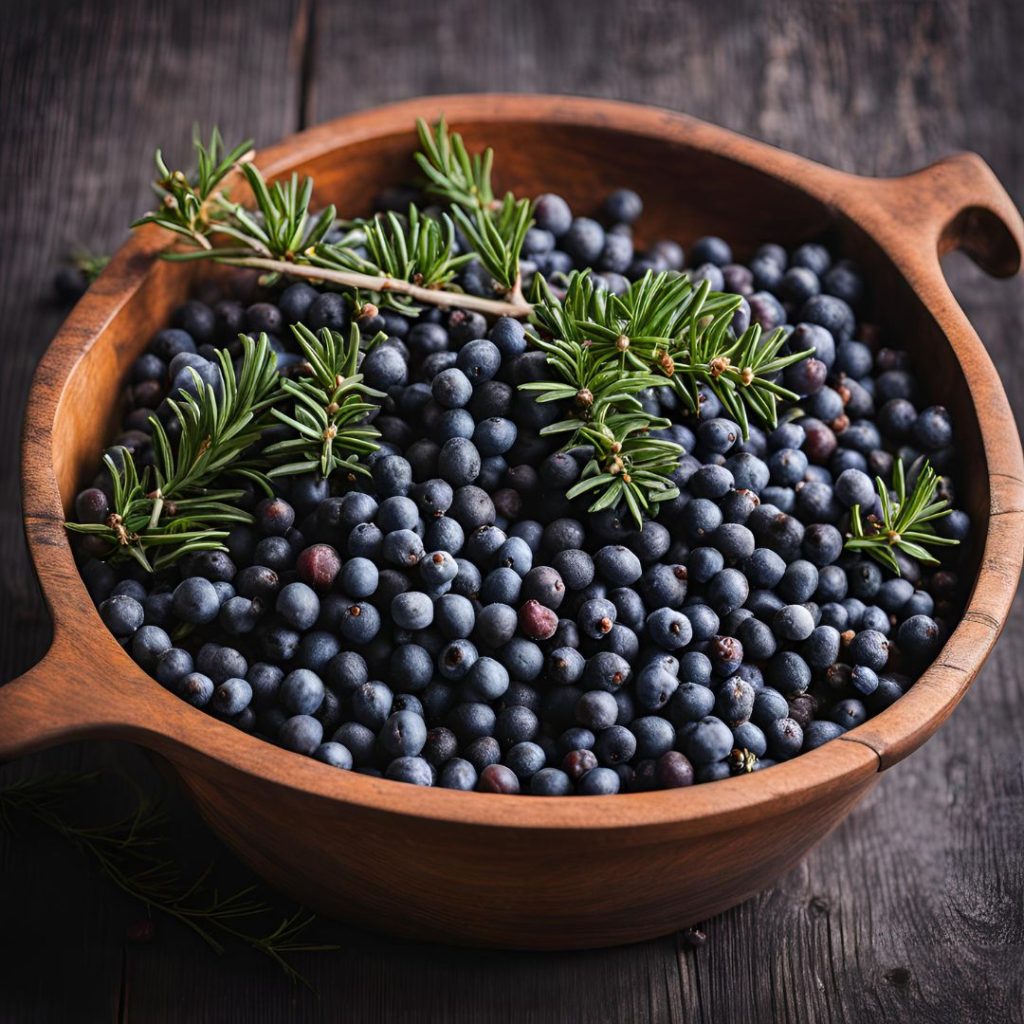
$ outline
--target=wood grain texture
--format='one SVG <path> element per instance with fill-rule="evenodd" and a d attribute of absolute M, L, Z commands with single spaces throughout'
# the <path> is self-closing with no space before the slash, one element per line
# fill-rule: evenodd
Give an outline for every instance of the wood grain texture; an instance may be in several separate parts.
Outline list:
<path fill-rule="evenodd" d="M 129 951 L 124 1020 L 336 1019 L 342 1006 L 351 1020 L 779 1020 L 958 1019 L 1020 1020 L 1024 927 L 1019 837 L 1024 831 L 1024 792 L 1016 734 L 1022 721 L 1020 605 L 999 648 L 947 728 L 912 759 L 892 770 L 850 820 L 778 888 L 711 922 L 708 945 L 694 952 L 670 941 L 586 955 L 463 954 L 342 933 L 347 954 L 303 963 L 321 992 L 320 1003 L 291 992 L 257 961 L 223 963 L 171 929 L 151 948 Z M 1017 4 L 775 2 L 709 7 L 686 3 L 595 4 L 592 16 L 582 17 L 580 4 L 449 5 L 437 14 L 423 4 L 395 3 L 378 15 L 349 4 L 317 4 L 312 94 L 304 100 L 314 120 L 385 100 L 430 91 L 483 88 L 566 90 L 674 106 L 849 169 L 870 173 L 901 173 L 963 145 L 983 152 L 1020 205 L 1024 194 L 1024 140 L 1016 125 L 1022 94 L 1013 47 L 1024 28 Z M 1022 285 L 991 282 L 963 260 L 948 266 L 959 296 L 998 364 L 1018 418 L 1024 405 Z M 138 85 L 148 74 L 134 62 L 111 71 L 89 26 L 80 26 L 80 79 L 104 79 L 134 93 L 136 107 L 78 137 L 78 121 L 59 127 L 72 154 L 117 137 L 122 152 L 151 142 L 160 97 Z M 2 908 L 23 931 L 49 899 L 84 900 L 76 884 L 38 871 L 31 849 L 5 843 L 4 878 L 17 878 L 17 893 Z M 192 42 L 188 61 L 178 50 L 182 128 L 210 98 L 202 77 L 224 41 L 220 26 L 243 11 L 254 6 L 224 5 Z M 4 322 L 41 349 L 54 324 L 24 302 L 55 250 L 48 204 L 38 201 L 27 230 L 50 233 L 26 286 L 3 292 Z M 23 588 L 0 608 L 5 628 L 0 656 L 9 674 L 31 662 L 46 630 L 40 604 Z M 51 958 L 19 959 L 21 982 L 38 1000 L 17 1002 L 11 1020 L 58 1019 L 58 1010 L 38 1001 L 53 976 Z M 100 209 L 98 185 L 111 180 L 109 167 L 81 186 L 78 205 L 65 220 L 72 239 L 94 241 L 85 209 Z M 245 92 L 293 87 L 290 75 L 258 79 L 251 67 L 244 83 L 217 100 L 252 126 Z M 261 53 L 281 43 L 283 29 L 245 17 L 244 38 Z M 100 8 L 132 23 L 135 38 L 153 37 L 129 4 L 86 4 L 101 25 Z M 2 36 L 15 52 L 43 43 L 41 24 Z M 6 567 L 14 556 L 17 515 L 8 497 L 2 508 L 12 527 L 0 532 Z M 9 397 L 23 395 L 28 365 L 18 386 L 4 380 L 4 425 L 16 420 Z M 97 929 L 89 941 L 120 954 L 118 934 Z M 17 123 L 22 140 L 39 130 L 31 103 Z M 8 130 L 3 160 L 4 178 L 19 157 Z M 135 164 L 129 162 L 122 186 L 143 195 Z M 182 810 L 182 827 L 201 845 L 204 831 Z M 180 1003 L 185 978 L 194 992 L 188 1013 Z M 39 176 L 39 189 L 57 187 L 50 174 Z M 32 759 L 19 770 L 42 770 L 44 759 Z"/>

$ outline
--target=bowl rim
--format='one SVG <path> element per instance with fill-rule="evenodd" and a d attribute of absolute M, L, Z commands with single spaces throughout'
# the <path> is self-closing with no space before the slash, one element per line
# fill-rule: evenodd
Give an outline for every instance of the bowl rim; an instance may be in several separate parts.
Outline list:
<path fill-rule="evenodd" d="M 407 134 L 412 143 L 416 117 L 434 118 L 443 111 L 451 124 L 537 122 L 637 135 L 706 150 L 779 180 L 828 205 L 836 216 L 856 222 L 910 285 L 947 338 L 972 393 L 987 406 L 978 413 L 991 506 L 979 571 L 963 617 L 933 664 L 893 706 L 823 747 L 748 778 L 732 778 L 685 789 L 595 797 L 570 796 L 548 801 L 525 795 L 507 797 L 404 785 L 330 767 L 247 734 L 179 700 L 134 663 L 106 631 L 78 573 L 65 532 L 54 461 L 60 436 L 55 417 L 67 381 L 132 295 L 147 286 L 157 255 L 167 244 L 154 227 L 136 232 L 118 251 L 109 267 L 71 314 L 41 359 L 30 390 L 25 421 L 22 478 L 24 516 L 31 552 L 54 626 L 54 652 L 98 645 L 108 667 L 103 700 L 121 704 L 99 710 L 79 701 L 82 732 L 133 739 L 177 761 L 215 762 L 275 784 L 371 811 L 457 824 L 540 830 L 638 828 L 675 824 L 691 832 L 715 831 L 813 801 L 825 790 L 872 775 L 915 749 L 948 717 L 975 676 L 1002 628 L 1016 587 L 1024 539 L 1024 467 L 1019 438 L 997 435 L 994 422 L 1010 414 L 1001 382 L 978 337 L 950 293 L 937 261 L 955 211 L 933 211 L 905 238 L 906 221 L 893 225 L 892 205 L 897 195 L 905 198 L 911 179 L 868 179 L 840 172 L 682 114 L 648 106 L 568 96 L 474 94 L 421 97 L 352 114 L 291 136 L 256 155 L 268 177 L 372 138 Z M 1020 239 L 1019 219 L 1012 229 Z"/>

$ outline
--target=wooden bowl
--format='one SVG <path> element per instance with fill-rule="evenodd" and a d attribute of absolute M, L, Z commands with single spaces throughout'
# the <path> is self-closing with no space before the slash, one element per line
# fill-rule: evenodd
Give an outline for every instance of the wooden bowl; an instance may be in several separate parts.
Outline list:
<path fill-rule="evenodd" d="M 125 371 L 204 269 L 154 259 L 166 239 L 148 229 L 133 236 L 75 309 L 38 367 L 30 397 L 24 435 L 23 486 L 26 532 L 54 623 L 53 646 L 39 665 L 0 690 L 0 759 L 76 738 L 105 737 L 136 741 L 170 762 L 212 828 L 258 873 L 316 911 L 417 938 L 521 948 L 598 947 L 655 937 L 718 913 L 770 884 L 836 825 L 887 769 L 915 749 L 951 714 L 1000 634 L 1018 580 L 1024 543 L 1024 462 L 999 375 L 942 277 L 939 255 L 960 247 L 992 274 L 1007 276 L 1019 270 L 1024 234 L 1021 218 L 989 169 L 978 156 L 962 153 L 902 179 L 874 180 L 841 173 L 675 113 L 605 101 L 542 96 L 455 96 L 412 101 L 353 116 L 310 130 L 258 155 L 267 175 L 314 173 L 323 200 L 345 211 L 366 211 L 381 186 L 410 179 L 415 119 L 444 113 L 473 146 L 494 145 L 502 185 L 525 195 L 554 190 L 585 211 L 613 187 L 629 184 L 645 197 L 640 236 L 688 239 L 721 233 L 745 252 L 760 242 L 826 238 L 867 268 L 884 337 L 913 351 L 934 399 L 950 407 L 957 425 L 961 487 L 975 526 L 966 557 L 974 583 L 964 616 L 933 665 L 894 706 L 812 753 L 756 774 L 683 790 L 550 800 L 418 788 L 340 771 L 274 747 L 192 708 L 143 673 L 105 630 L 81 581 L 62 524 L 77 489 L 94 475 L 101 446 L 116 430 L 118 395 Z"/>

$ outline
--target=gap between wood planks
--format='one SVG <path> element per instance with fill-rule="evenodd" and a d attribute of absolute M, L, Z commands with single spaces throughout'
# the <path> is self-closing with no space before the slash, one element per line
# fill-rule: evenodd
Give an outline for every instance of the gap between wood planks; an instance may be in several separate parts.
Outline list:
<path fill-rule="evenodd" d="M 298 70 L 298 92 L 296 114 L 296 130 L 301 131 L 310 126 L 312 118 L 313 96 L 313 86 L 316 70 L 316 48 L 317 0 L 300 0 L 292 33 L 290 48 L 293 61 Z"/>
<path fill-rule="evenodd" d="M 120 983 L 118 995 L 117 1018 L 117 1024 L 126 1024 L 127 1016 L 126 1018 L 128 997 L 128 953 L 126 945 L 122 945 Z"/>

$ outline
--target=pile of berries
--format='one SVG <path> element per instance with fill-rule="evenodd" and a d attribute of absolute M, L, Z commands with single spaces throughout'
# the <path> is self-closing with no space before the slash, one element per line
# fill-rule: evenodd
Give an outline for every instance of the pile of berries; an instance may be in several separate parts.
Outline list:
<path fill-rule="evenodd" d="M 566 499 L 588 456 L 539 433 L 559 413 L 516 387 L 546 377 L 546 362 L 517 320 L 429 308 L 413 318 L 385 309 L 359 323 L 365 336 L 388 334 L 361 362 L 366 384 L 387 393 L 376 419 L 382 447 L 366 460 L 373 479 L 295 477 L 269 499 L 254 490 L 246 502 L 255 522 L 232 529 L 223 552 L 192 553 L 171 570 L 147 576 L 132 561 L 100 562 L 84 537 L 78 548 L 83 575 L 105 624 L 141 667 L 181 698 L 238 727 L 336 767 L 426 786 L 536 795 L 603 794 L 685 786 L 763 769 L 826 743 L 894 703 L 936 654 L 956 614 L 960 585 L 950 568 L 929 569 L 899 554 L 900 576 L 843 547 L 851 507 L 879 511 L 873 476 L 889 479 L 897 456 L 909 467 L 924 454 L 943 475 L 953 466 L 952 427 L 946 409 L 929 403 L 905 352 L 880 346 L 876 328 L 856 322 L 865 287 L 857 268 L 820 245 L 763 245 L 742 265 L 722 238 L 701 238 L 687 254 L 672 240 L 635 252 L 631 224 L 641 213 L 640 197 L 625 189 L 608 197 L 600 220 L 576 216 L 558 195 L 541 196 L 524 248 L 523 275 L 543 274 L 554 287 L 569 269 L 591 267 L 600 286 L 619 293 L 648 270 L 677 270 L 743 297 L 737 327 L 793 325 L 788 349 L 815 353 L 785 371 L 783 384 L 800 395 L 769 433 L 752 424 L 747 439 L 707 392 L 698 418 L 686 414 L 667 387 L 644 394 L 645 405 L 674 421 L 667 435 L 686 451 L 674 476 L 681 493 L 639 529 L 624 509 L 587 513 L 586 501 Z M 265 294 L 240 275 L 230 296 L 206 293 L 181 307 L 131 368 L 125 431 L 116 439 L 142 467 L 152 460 L 149 416 L 174 424 L 165 399 L 199 378 L 219 386 L 215 348 L 236 349 L 238 332 L 268 332 L 283 372 L 301 364 L 287 325 L 348 330 L 349 300 L 298 282 Z M 110 479 L 105 471 L 76 500 L 80 521 L 103 522 L 110 511 Z M 963 539 L 970 522 L 959 510 L 936 524 L 942 535 Z M 472 263 L 460 280 L 466 291 L 486 291 Z"/>

